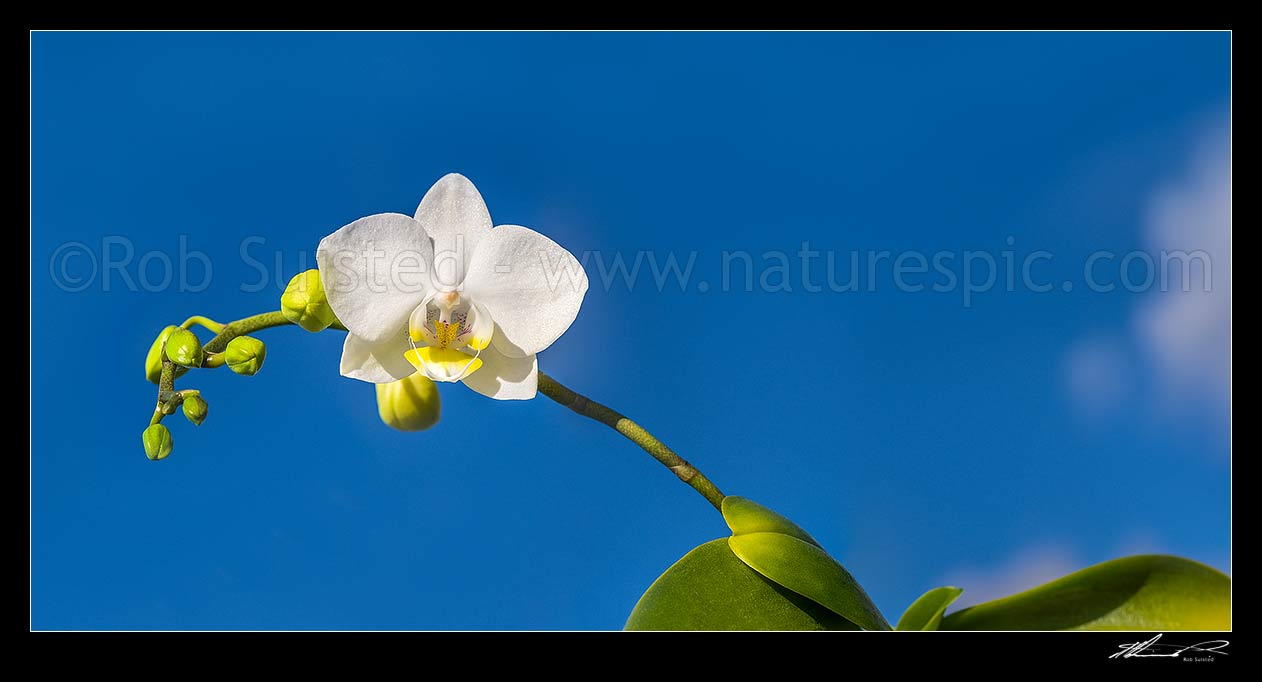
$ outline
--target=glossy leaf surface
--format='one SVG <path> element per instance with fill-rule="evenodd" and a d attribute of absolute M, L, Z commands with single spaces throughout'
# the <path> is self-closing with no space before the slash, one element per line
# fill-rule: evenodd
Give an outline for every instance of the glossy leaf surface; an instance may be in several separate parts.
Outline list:
<path fill-rule="evenodd" d="M 902 631 L 927 631 L 938 630 L 946 608 L 962 594 L 963 590 L 955 587 L 945 586 L 932 589 L 921 596 L 908 607 L 896 625 L 895 630 Z"/>
<path fill-rule="evenodd" d="M 629 630 L 800 630 L 857 629 L 855 625 L 817 604 L 765 578 L 747 566 L 729 550 L 727 538 L 721 538 L 701 545 L 684 556 L 654 582 L 637 603 L 625 626 Z"/>
<path fill-rule="evenodd" d="M 817 546 L 792 536 L 771 532 L 759 532 L 732 536 L 728 540 L 729 546 L 738 557 L 757 572 L 777 583 L 828 608 L 863 628 L 870 630 L 887 630 L 891 629 L 877 608 L 858 583 L 843 566 Z"/>
<path fill-rule="evenodd" d="M 1231 582 L 1228 576 L 1208 566 L 1183 558 L 1161 555 L 1140 555 L 1113 560 L 1092 566 L 1028 591 L 961 610 L 944 617 L 941 630 L 1230 630 Z"/>

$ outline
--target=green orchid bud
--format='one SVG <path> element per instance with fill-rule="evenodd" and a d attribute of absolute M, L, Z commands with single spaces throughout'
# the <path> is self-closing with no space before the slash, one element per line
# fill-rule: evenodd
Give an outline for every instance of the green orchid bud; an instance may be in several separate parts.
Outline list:
<path fill-rule="evenodd" d="M 172 330 L 165 343 L 165 352 L 168 359 L 181 366 L 195 368 L 201 366 L 205 356 L 201 343 L 194 333 L 186 329 L 177 328 Z"/>
<path fill-rule="evenodd" d="M 293 276 L 281 297 L 281 310 L 285 318 L 291 322 L 310 332 L 318 332 L 326 328 L 336 321 L 336 317 L 327 300 L 318 270 L 311 269 Z"/>
<path fill-rule="evenodd" d="M 183 411 L 186 418 L 196 426 L 200 426 L 206 419 L 208 412 L 208 405 L 206 401 L 199 396 L 187 396 L 183 402 Z"/>
<path fill-rule="evenodd" d="M 165 459 L 171 452 L 173 448 L 173 439 L 168 428 L 160 424 L 152 424 L 146 428 L 142 435 L 145 452 L 148 459 L 155 461 Z"/>
<path fill-rule="evenodd" d="M 164 346 L 171 333 L 181 328 L 177 326 L 171 325 L 166 327 L 155 340 L 148 352 L 145 365 L 146 377 L 151 383 L 158 384 L 160 379 L 163 361 L 162 354 Z"/>
<path fill-rule="evenodd" d="M 434 382 L 418 371 L 405 379 L 389 383 L 376 385 L 376 391 L 379 415 L 384 424 L 401 431 L 422 431 L 435 425 L 439 421 L 441 404 L 438 390 Z"/>
<path fill-rule="evenodd" d="M 240 336 L 231 340 L 224 351 L 225 361 L 229 368 L 235 373 L 247 376 L 253 376 L 262 367 L 266 354 L 265 344 L 257 339 L 246 336 Z"/>

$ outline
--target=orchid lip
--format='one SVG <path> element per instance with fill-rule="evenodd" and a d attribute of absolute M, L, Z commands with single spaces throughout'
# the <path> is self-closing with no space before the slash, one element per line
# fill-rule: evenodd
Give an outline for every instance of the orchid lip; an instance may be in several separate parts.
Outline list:
<path fill-rule="evenodd" d="M 409 318 L 408 339 L 412 349 L 405 352 L 405 358 L 417 369 L 436 381 L 460 381 L 482 367 L 481 353 L 489 344 L 495 326 L 490 315 L 470 298 L 453 291 L 432 292 L 414 309 Z"/>

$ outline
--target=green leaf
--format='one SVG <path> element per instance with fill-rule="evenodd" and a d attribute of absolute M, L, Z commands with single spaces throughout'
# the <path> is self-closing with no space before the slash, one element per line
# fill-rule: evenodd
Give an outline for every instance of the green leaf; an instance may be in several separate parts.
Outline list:
<path fill-rule="evenodd" d="M 854 578 L 839 563 L 820 548 L 803 540 L 776 532 L 756 532 L 731 536 L 728 543 L 735 555 L 759 573 L 777 583 L 828 608 L 867 630 L 891 630 L 890 626 Z"/>
<path fill-rule="evenodd" d="M 804 530 L 785 517 L 755 502 L 739 496 L 727 496 L 722 500 L 721 511 L 725 520 L 734 535 L 739 535 L 762 532 L 773 532 L 791 536 L 820 547 L 819 543 Z"/>
<path fill-rule="evenodd" d="M 725 537 L 701 545 L 684 556 L 654 582 L 637 603 L 625 626 L 629 630 L 791 630 L 858 629 L 855 625 L 817 604 L 768 580 L 747 566 L 731 552 Z"/>
<path fill-rule="evenodd" d="M 1117 559 L 1092 566 L 1031 590 L 961 610 L 945 617 L 940 627 L 944 630 L 1227 630 L 1231 628 L 1231 580 L 1225 574 L 1197 562 L 1173 556 L 1142 555 Z"/>
<path fill-rule="evenodd" d="M 947 586 L 932 589 L 925 593 L 909 606 L 897 623 L 895 630 L 902 631 L 927 631 L 938 630 L 946 608 L 962 594 L 963 590 L 959 588 Z"/>

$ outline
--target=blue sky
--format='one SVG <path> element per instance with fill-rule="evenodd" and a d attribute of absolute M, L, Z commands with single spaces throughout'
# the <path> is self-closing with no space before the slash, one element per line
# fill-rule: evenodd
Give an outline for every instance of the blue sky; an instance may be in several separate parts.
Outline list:
<path fill-rule="evenodd" d="M 1226 33 L 430 34 L 38 33 L 32 36 L 32 155 L 31 620 L 36 629 L 618 629 L 649 582 L 690 548 L 727 532 L 715 511 L 628 442 L 544 399 L 508 404 L 444 385 L 442 423 L 423 434 L 399 434 L 379 424 L 371 386 L 337 376 L 341 334 L 268 331 L 268 363 L 253 379 L 212 371 L 182 385 L 201 388 L 212 406 L 201 429 L 172 417 L 176 452 L 161 464 L 146 461 L 139 443 L 155 394 L 139 370 L 155 333 L 195 312 L 226 320 L 272 308 L 289 276 L 312 265 L 319 238 L 359 216 L 413 210 L 429 184 L 449 171 L 467 174 L 484 194 L 495 222 L 532 226 L 588 260 L 593 283 L 574 326 L 539 358 L 545 372 L 639 420 L 705 471 L 728 493 L 753 498 L 794 518 L 850 568 L 891 620 L 922 591 L 951 580 L 975 601 L 1129 552 L 1169 551 L 1230 571 L 1229 344 L 1230 304 L 1230 38 Z M 837 280 L 849 277 L 851 253 L 951 253 L 956 274 L 971 251 L 974 282 L 984 282 L 983 255 L 1050 253 L 1031 268 L 1053 291 L 999 285 L 986 291 L 897 287 L 887 260 L 860 291 L 808 290 L 797 258 L 803 242 L 835 259 Z M 1095 280 L 1117 281 L 1125 253 L 1202 249 L 1213 258 L 1212 291 L 1089 290 L 1082 264 L 1099 251 Z M 646 268 L 632 285 L 603 286 L 595 264 L 643 254 L 695 262 L 687 282 L 657 287 Z M 753 290 L 722 286 L 722 252 L 747 252 L 756 269 Z M 791 292 L 757 282 L 786 253 Z M 825 284 L 822 254 L 812 283 Z"/>

